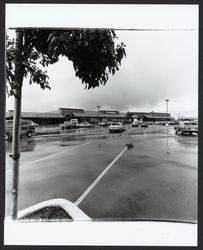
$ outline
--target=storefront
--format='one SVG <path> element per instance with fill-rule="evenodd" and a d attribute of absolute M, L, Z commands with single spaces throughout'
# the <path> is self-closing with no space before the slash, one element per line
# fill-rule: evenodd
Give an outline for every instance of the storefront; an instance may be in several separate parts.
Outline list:
<path fill-rule="evenodd" d="M 57 125 L 63 123 L 66 119 L 66 117 L 61 114 L 57 112 L 21 112 L 21 119 L 25 119 L 30 120 L 39 125 Z M 13 110 L 9 110 L 11 111 L 7 112 L 6 117 L 7 120 L 12 120 L 13 118 Z"/>
<path fill-rule="evenodd" d="M 138 121 L 139 120 L 155 122 L 158 121 L 170 121 L 175 120 L 171 117 L 170 113 L 151 112 L 128 112 L 128 116 L 132 118 L 135 116 L 137 116 Z"/>
<path fill-rule="evenodd" d="M 126 113 L 117 111 L 105 110 L 96 111 L 92 111 L 84 110 L 84 112 L 73 112 L 72 114 L 72 118 L 76 118 L 80 122 L 98 123 L 103 122 L 124 122 L 122 123 L 130 122 L 130 118 L 129 120 L 126 116 Z"/>

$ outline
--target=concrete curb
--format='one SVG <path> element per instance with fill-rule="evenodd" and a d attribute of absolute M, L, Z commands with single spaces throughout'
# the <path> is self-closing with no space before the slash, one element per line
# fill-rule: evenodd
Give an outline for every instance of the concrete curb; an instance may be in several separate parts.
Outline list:
<path fill-rule="evenodd" d="M 18 220 L 20 220 L 24 217 L 28 216 L 33 213 L 41 209 L 52 206 L 60 207 L 66 211 L 74 221 L 92 221 L 92 219 L 88 216 L 80 209 L 73 203 L 65 199 L 59 198 L 55 199 L 53 199 L 45 201 L 42 202 L 27 208 L 18 212 Z M 27 221 L 29 221 L 28 219 Z M 39 221 L 41 221 L 40 219 Z"/>

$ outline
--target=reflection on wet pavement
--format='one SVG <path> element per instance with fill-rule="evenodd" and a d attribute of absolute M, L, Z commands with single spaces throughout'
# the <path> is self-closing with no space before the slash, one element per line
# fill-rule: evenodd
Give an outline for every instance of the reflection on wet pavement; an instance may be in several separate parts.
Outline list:
<path fill-rule="evenodd" d="M 127 130 L 122 133 L 108 134 L 108 128 L 102 128 L 99 130 L 101 133 L 95 134 L 96 130 L 98 132 L 98 128 L 92 129 L 91 134 L 89 129 L 72 130 L 68 132 L 70 133 L 65 133 L 55 136 L 52 135 L 43 137 L 37 136 L 32 138 L 26 139 L 21 139 L 20 148 L 20 152 L 30 152 L 36 150 L 36 145 L 53 144 L 58 145 L 62 147 L 66 147 L 71 146 L 80 141 L 82 142 L 88 139 L 99 140 L 103 140 L 108 138 L 117 139 L 125 138 L 127 137 L 136 139 L 136 143 L 143 141 L 143 138 L 146 140 L 151 140 L 153 137 L 146 137 L 146 135 L 156 136 L 156 140 L 160 138 L 161 139 L 165 136 L 165 145 L 163 145 L 163 149 L 165 148 L 166 155 L 169 156 L 174 149 L 174 145 L 176 148 L 175 142 L 179 144 L 180 146 L 190 148 L 196 148 L 198 144 L 198 135 L 183 135 L 185 136 L 176 135 L 173 128 L 168 129 L 164 128 L 152 127 L 154 128 L 135 128 Z M 11 145 L 13 144 L 10 142 L 6 142 L 6 152 L 11 152 L 12 148 Z M 142 135 L 145 137 L 139 137 Z M 159 132 L 162 131 L 162 133 Z"/>
<path fill-rule="evenodd" d="M 21 140 L 20 147 L 20 152 L 30 152 L 35 150 L 36 142 L 36 140 L 32 138 L 30 138 L 26 140 Z M 12 144 L 9 140 L 7 143 L 6 141 L 6 152 L 11 152 L 12 150 Z"/>
<path fill-rule="evenodd" d="M 97 219 L 102 218 L 109 219 L 114 218 L 123 218 L 128 219 L 145 218 L 196 219 L 197 169 L 197 154 L 198 136 L 179 136 L 175 134 L 173 128 L 167 129 L 163 127 L 135 128 L 127 130 L 122 133 L 109 134 L 107 128 L 101 130 L 101 133 L 96 133 L 96 129 L 90 133 L 90 130 L 80 130 L 77 134 L 72 131 L 54 136 L 36 136 L 30 139 L 21 139 L 21 163 L 21 167 L 20 193 L 19 207 L 22 209 L 41 201 L 53 198 L 64 198 L 74 202 L 119 153 L 128 144 L 128 148 L 122 156 L 92 191 L 87 198 L 81 205 L 82 210 L 92 217 Z M 10 182 L 11 184 L 10 171 L 11 167 L 9 153 L 7 153 L 7 173 L 6 196 L 10 195 Z M 7 152 L 11 152 L 11 143 L 7 142 L 6 145 Z M 9 203 L 10 199 L 8 197 L 6 210 L 9 214 Z"/>
<path fill-rule="evenodd" d="M 170 149 L 169 146 L 168 137 L 166 139 L 166 154 L 170 154 L 170 150 L 169 152 Z"/>
<path fill-rule="evenodd" d="M 186 135 L 177 135 L 175 138 L 178 143 L 182 145 L 180 146 L 188 147 L 192 147 L 190 148 L 194 147 L 193 148 L 198 146 L 198 136 L 196 135 L 188 135 L 184 134 Z"/>
<path fill-rule="evenodd" d="M 62 143 L 60 144 L 59 145 L 59 146 L 64 147 L 71 146 L 75 144 Z"/>

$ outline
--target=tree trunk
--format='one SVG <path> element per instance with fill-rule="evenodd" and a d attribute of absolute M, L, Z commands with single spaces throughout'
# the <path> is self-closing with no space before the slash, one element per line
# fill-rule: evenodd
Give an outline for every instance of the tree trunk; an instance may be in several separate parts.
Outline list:
<path fill-rule="evenodd" d="M 13 123 L 12 144 L 12 154 L 10 155 L 12 159 L 12 178 L 11 209 L 11 218 L 14 220 L 18 219 L 17 218 L 18 202 L 18 191 L 19 175 L 19 171 L 20 149 L 20 130 L 21 108 L 21 93 L 23 76 L 22 55 L 22 48 L 23 38 L 22 31 L 18 30 L 16 30 L 16 48 L 15 69 L 15 79 L 14 100 L 14 112 Z"/>

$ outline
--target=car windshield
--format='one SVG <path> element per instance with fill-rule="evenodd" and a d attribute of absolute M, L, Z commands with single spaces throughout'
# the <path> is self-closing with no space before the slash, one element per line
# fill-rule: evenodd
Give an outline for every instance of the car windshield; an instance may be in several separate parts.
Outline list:
<path fill-rule="evenodd" d="M 21 121 L 21 125 L 29 125 L 29 122 L 25 121 Z"/>
<path fill-rule="evenodd" d="M 13 121 L 6 121 L 6 125 L 9 125 L 7 126 L 12 125 L 13 125 Z"/>
<path fill-rule="evenodd" d="M 30 125 L 31 123 L 31 121 L 27 120 L 21 120 L 21 125 Z M 7 121 L 6 122 L 6 126 L 13 126 L 13 120 L 9 120 Z"/>

